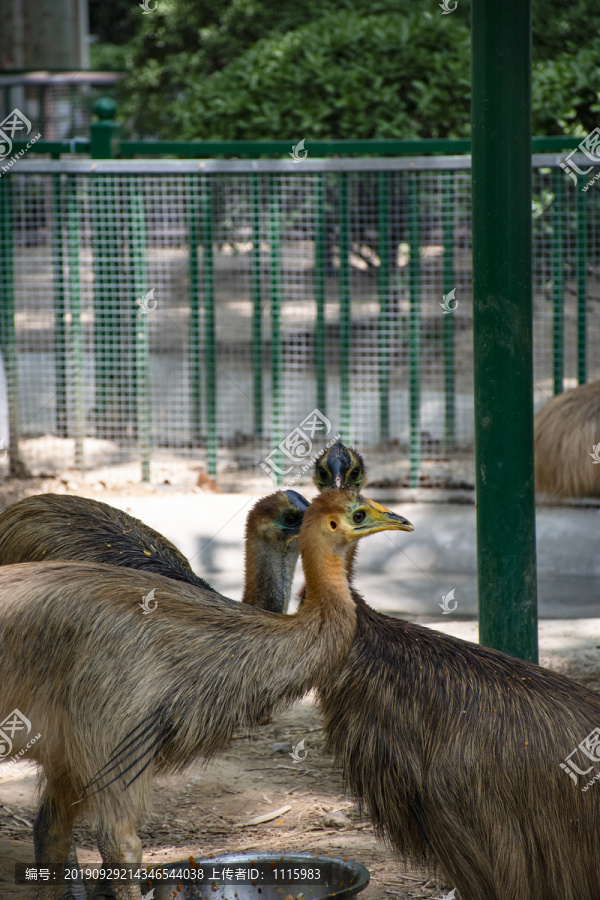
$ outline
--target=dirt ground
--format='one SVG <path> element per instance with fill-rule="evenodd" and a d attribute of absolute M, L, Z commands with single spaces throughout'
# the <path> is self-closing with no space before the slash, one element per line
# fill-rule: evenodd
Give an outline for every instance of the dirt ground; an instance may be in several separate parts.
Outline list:
<path fill-rule="evenodd" d="M 384 843 L 376 838 L 370 825 L 358 812 L 351 799 L 344 795 L 340 776 L 333 771 L 331 759 L 323 753 L 324 740 L 319 716 L 310 696 L 253 733 L 238 733 L 228 750 L 207 766 L 199 765 L 180 776 L 160 779 L 155 784 L 149 814 L 139 831 L 144 849 L 144 863 L 149 864 L 226 852 L 257 851 L 311 852 L 349 858 L 365 865 L 371 871 L 371 883 L 361 896 L 366 900 L 441 900 L 453 887 L 417 870 L 403 866 Z M 24 762 L 0 768 L 0 900 L 32 900 L 34 887 L 14 885 L 14 862 L 33 863 L 32 826 L 36 805 L 36 773 L 34 767 Z M 542 662 L 596 690 L 600 688 L 600 640 L 596 640 L 591 652 L 566 654 L 541 645 Z M 64 482 L 34 479 L 0 483 L 0 508 L 39 490 L 65 490 Z M 91 828 L 84 822 L 75 830 L 79 859 L 82 864 L 99 864 Z M 295 764 L 289 751 L 303 739 L 306 758 Z M 260 825 L 247 825 L 250 819 L 279 811 L 279 815 Z M 334 825 L 328 814 L 339 812 Z M 291 745 L 275 750 L 276 743 Z M 102 498 L 110 503 L 110 490 Z"/>

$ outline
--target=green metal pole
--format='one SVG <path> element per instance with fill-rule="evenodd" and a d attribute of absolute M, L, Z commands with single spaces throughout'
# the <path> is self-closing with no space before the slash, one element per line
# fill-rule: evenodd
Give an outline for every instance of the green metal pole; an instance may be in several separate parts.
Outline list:
<path fill-rule="evenodd" d="M 339 322 L 340 336 L 339 343 L 340 365 L 340 431 L 344 440 L 350 440 L 350 398 L 351 376 L 351 305 L 350 282 L 350 245 L 349 222 L 348 187 L 348 176 L 345 172 L 338 175 L 339 195 L 339 239 L 340 261 L 339 288 Z"/>
<path fill-rule="evenodd" d="M 215 305 L 214 266 L 212 227 L 213 223 L 213 179 L 207 176 L 202 176 L 202 217 L 203 271 L 204 343 L 207 443 L 207 466 L 209 475 L 213 477 L 217 476 L 217 398 L 216 359 L 217 355 L 216 340 Z"/>
<path fill-rule="evenodd" d="M 189 348 L 189 357 L 192 440 L 197 444 L 202 440 L 201 366 L 201 352 L 199 284 L 198 253 L 198 207 L 197 200 L 198 180 L 196 176 L 189 176 L 188 183 L 188 225 L 190 304 Z"/>
<path fill-rule="evenodd" d="M 537 625 L 533 418 L 531 213 L 531 0 L 506 0 L 502 3 L 472 0 L 472 178 L 473 228 L 475 428 L 477 517 L 478 584 L 481 643 L 531 661 L 537 661 Z"/>
<path fill-rule="evenodd" d="M 271 296 L 271 358 L 272 426 L 273 445 L 278 445 L 281 437 L 281 390 L 282 376 L 281 315 L 281 228 L 279 198 L 279 180 L 274 176 L 270 176 L 269 183 L 269 214 L 270 224 L 269 231 L 271 280 L 270 278 Z M 274 458 L 278 469 L 282 469 L 282 454 L 279 450 Z M 282 476 L 277 472 L 277 485 L 282 484 Z"/>
<path fill-rule="evenodd" d="M 10 177 L 0 178 L 0 322 L 1 330 L 0 339 L 5 368 L 8 400 L 8 425 L 9 435 L 0 435 L 0 455 L 8 449 L 9 471 L 12 477 L 22 476 L 22 465 L 19 458 L 19 401 L 17 351 L 15 321 L 14 263 L 13 254 L 12 187 Z"/>
<path fill-rule="evenodd" d="M 68 176 L 67 193 L 68 214 L 67 218 L 68 238 L 69 290 L 69 304 L 71 316 L 70 334 L 72 371 L 71 380 L 74 410 L 73 423 L 74 441 L 75 445 L 74 460 L 75 467 L 80 471 L 84 471 L 85 411 L 83 373 L 83 337 L 81 315 L 81 285 L 79 251 L 79 221 L 77 201 L 77 177 Z"/>
<path fill-rule="evenodd" d="M 326 326 L 326 318 L 325 301 L 326 297 L 325 266 L 325 223 L 324 204 L 325 194 L 324 177 L 323 173 L 316 173 L 315 178 L 315 237 L 314 260 L 314 285 L 316 309 L 315 338 L 315 361 L 317 392 L 317 407 L 325 416 L 327 407 Z"/>
<path fill-rule="evenodd" d="M 444 436 L 445 452 L 451 450 L 455 442 L 455 404 L 454 331 L 454 313 L 448 313 L 443 316 L 444 322 L 444 332 L 443 336 L 444 350 L 444 383 L 445 405 L 445 425 Z M 454 174 L 451 170 L 443 174 L 442 212 L 443 226 L 444 263 L 443 283 L 445 295 L 455 287 L 454 274 L 454 213 L 455 207 Z"/>
<path fill-rule="evenodd" d="M 119 343 L 121 327 L 119 269 L 119 227 L 116 211 L 116 192 L 112 175 L 101 175 L 93 177 L 92 188 L 93 214 L 94 292 L 94 342 L 96 399 L 95 406 L 99 435 L 115 439 L 113 427 L 109 425 L 108 412 L 111 405 L 118 408 L 121 404 L 123 371 Z"/>
<path fill-rule="evenodd" d="M 64 273 L 63 215 L 61 191 L 61 176 L 55 173 L 52 177 L 53 197 L 53 260 L 54 282 L 55 338 L 55 379 L 56 401 L 56 429 L 59 436 L 66 437 L 68 431 L 67 414 L 67 336 Z"/>
<path fill-rule="evenodd" d="M 261 266 L 261 187 L 258 173 L 252 173 L 251 178 L 252 251 L 251 262 L 252 335 L 253 402 L 254 435 L 259 438 L 263 436 L 263 360 L 262 333 L 262 299 Z"/>
<path fill-rule="evenodd" d="M 379 380 L 380 430 L 380 441 L 389 441 L 389 395 L 390 373 L 390 280 L 389 251 L 390 247 L 389 228 L 389 209 L 388 205 L 389 187 L 389 172 L 379 172 L 377 177 L 378 197 L 378 249 L 380 264 L 378 271 L 378 298 L 379 302 L 378 345 Z"/>
<path fill-rule="evenodd" d="M 421 367 L 420 348 L 421 317 L 420 276 L 420 212 L 419 208 L 420 186 L 418 173 L 410 173 L 409 177 L 409 241 L 410 249 L 409 272 L 409 301 L 410 305 L 409 322 L 409 406 L 410 428 L 410 472 L 409 483 L 411 488 L 418 488 L 419 482 L 421 459 L 420 409 L 421 400 L 420 393 L 420 371 Z"/>
<path fill-rule="evenodd" d="M 113 430 L 108 427 L 107 413 L 110 400 L 117 406 L 123 393 L 122 375 L 118 342 L 121 324 L 118 268 L 119 264 L 119 243 L 115 184 L 111 175 L 93 176 L 92 189 L 92 199 L 94 270 L 94 344 L 96 396 L 95 407 L 99 435 L 114 437 Z M 100 98 L 94 105 L 94 112 L 100 119 L 90 125 L 90 154 L 93 159 L 111 159 L 113 154 L 113 140 L 118 128 L 115 122 L 116 104 L 111 98 Z"/>
<path fill-rule="evenodd" d="M 578 384 L 585 384 L 587 379 L 587 318 L 586 314 L 587 298 L 586 276 L 587 224 L 587 209 L 586 205 L 587 193 L 580 190 L 586 178 L 578 177 L 577 190 L 577 362 Z"/>
<path fill-rule="evenodd" d="M 151 422 L 149 388 L 150 367 L 149 362 L 149 324 L 148 319 L 153 313 L 144 313 L 135 301 L 140 298 L 149 290 L 146 260 L 146 235 L 144 202 L 141 183 L 137 177 L 130 177 L 128 184 L 128 192 L 130 207 L 128 220 L 129 226 L 130 282 L 130 292 L 132 307 L 132 326 L 133 368 L 138 445 L 140 456 L 142 482 L 150 482 Z"/>
<path fill-rule="evenodd" d="M 554 203 L 553 208 L 553 391 L 556 396 L 563 391 L 564 379 L 564 252 L 563 231 L 564 197 L 565 178 L 561 169 L 555 167 L 553 174 Z"/>

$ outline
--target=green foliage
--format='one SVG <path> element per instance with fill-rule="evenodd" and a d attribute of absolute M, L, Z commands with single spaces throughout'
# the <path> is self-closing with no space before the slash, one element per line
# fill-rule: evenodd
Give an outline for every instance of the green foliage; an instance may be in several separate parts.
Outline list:
<path fill-rule="evenodd" d="M 470 129 L 470 3 L 461 0 L 455 13 L 443 17 L 434 0 L 415 0 L 399 4 L 379 0 L 281 0 L 275 5 L 265 0 L 160 0 L 152 15 L 139 15 L 136 36 L 126 49 L 127 78 L 120 84 L 120 118 L 130 122 L 138 135 L 184 139 L 412 138 L 468 136 Z M 600 92 L 600 4 L 595 0 L 533 0 L 533 130 L 535 134 L 585 134 L 597 124 Z"/>

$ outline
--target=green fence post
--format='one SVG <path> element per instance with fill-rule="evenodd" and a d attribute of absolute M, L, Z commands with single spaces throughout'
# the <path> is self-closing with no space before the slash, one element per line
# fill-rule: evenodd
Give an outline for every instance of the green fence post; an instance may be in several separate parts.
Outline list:
<path fill-rule="evenodd" d="M 146 312 L 136 303 L 136 299 L 141 299 L 149 289 L 146 260 L 146 238 L 145 215 L 143 193 L 137 188 L 144 185 L 136 176 L 130 177 L 127 190 L 130 206 L 128 222 L 129 230 L 130 284 L 131 310 L 131 329 L 133 352 L 133 376 L 138 442 L 141 464 L 142 482 L 150 482 L 151 424 L 151 416 L 149 392 L 149 328 L 148 317 L 153 311 Z"/>
<path fill-rule="evenodd" d="M 192 439 L 194 443 L 200 443 L 202 439 L 201 368 L 201 351 L 199 284 L 198 253 L 198 208 L 197 201 L 198 179 L 194 175 L 188 177 L 188 233 L 189 255 L 189 280 L 190 290 L 189 294 L 190 312 L 189 339 L 189 360 Z"/>
<path fill-rule="evenodd" d="M 56 402 L 56 427 L 57 435 L 65 438 L 68 432 L 67 411 L 67 365 L 68 361 L 64 273 L 63 216 L 61 190 L 61 175 L 56 174 L 52 176 L 53 200 L 53 261 L 54 283 L 55 339 L 55 380 Z"/>
<path fill-rule="evenodd" d="M 208 176 L 202 176 L 202 210 L 203 274 L 204 338 L 207 443 L 207 466 L 209 475 L 213 477 L 217 475 L 217 402 L 216 360 L 217 356 L 216 339 L 214 271 L 213 239 L 212 235 L 213 217 L 213 179 Z"/>
<path fill-rule="evenodd" d="M 563 391 L 564 381 L 564 255 L 563 232 L 564 198 L 564 185 L 565 179 L 562 170 L 555 168 L 553 174 L 554 203 L 553 208 L 553 236 L 552 240 L 553 258 L 553 389 L 555 396 Z"/>
<path fill-rule="evenodd" d="M 411 488 L 418 488 L 419 482 L 421 459 L 420 406 L 421 402 L 420 391 L 420 370 L 421 366 L 420 351 L 421 311 L 420 282 L 420 185 L 418 173 L 414 172 L 408 175 L 409 197 L 409 241 L 410 249 L 409 272 L 409 300 L 410 304 L 409 325 L 409 362 L 410 374 L 409 378 L 410 456 L 410 474 L 409 483 Z"/>
<path fill-rule="evenodd" d="M 444 332 L 443 336 L 444 350 L 444 378 L 445 412 L 444 444 L 446 453 L 455 445 L 455 409 L 456 405 L 455 388 L 454 345 L 454 313 L 448 313 L 443 315 L 444 323 Z M 442 209 L 444 255 L 443 277 L 444 291 L 445 295 L 455 287 L 454 280 L 454 212 L 455 208 L 454 191 L 454 174 L 451 170 L 442 175 L 443 180 Z"/>
<path fill-rule="evenodd" d="M 378 327 L 379 393 L 380 421 L 380 440 L 389 441 L 389 395 L 390 373 L 390 280 L 389 251 L 390 247 L 388 198 L 389 194 L 389 172 L 379 172 L 377 177 L 378 195 L 378 251 L 380 262 L 378 277 L 379 320 Z"/>
<path fill-rule="evenodd" d="M 585 178 L 578 177 L 577 182 L 577 364 L 578 384 L 585 384 L 587 380 L 587 289 L 586 282 L 587 220 L 586 193 L 581 188 Z"/>
<path fill-rule="evenodd" d="M 20 424 L 19 405 L 17 346 L 15 324 L 15 304 L 12 205 L 12 184 L 9 176 L 0 179 L 0 307 L 1 343 L 7 384 L 9 445 L 5 447 L 6 435 L 0 435 L 0 454 L 8 450 L 10 476 L 20 477 L 24 472 L 19 456 L 19 430 Z"/>
<path fill-rule="evenodd" d="M 472 146 L 473 318 L 478 580 L 481 643 L 526 660 L 537 661 L 537 627 L 535 509 L 533 447 L 533 387 L 531 223 L 531 0 L 505 0 L 501 3 L 473 0 L 472 5 Z"/>
<path fill-rule="evenodd" d="M 115 186 L 111 175 L 94 175 L 92 181 L 94 278 L 94 345 L 95 367 L 95 408 L 99 433 L 104 436 L 114 438 L 113 429 L 108 428 L 107 415 L 110 392 L 113 403 L 118 403 L 123 395 L 120 364 L 119 339 L 121 324 L 118 271 L 119 265 L 119 237 Z M 90 125 L 90 153 L 93 159 L 112 158 L 112 144 L 118 125 L 113 121 L 117 105 L 112 99 L 102 98 L 94 103 L 94 111 L 100 120 Z"/>
<path fill-rule="evenodd" d="M 253 381 L 253 423 L 255 436 L 261 439 L 263 432 L 263 358 L 262 335 L 262 291 L 261 268 L 261 183 L 259 173 L 251 173 L 251 218 L 252 226 L 251 285 L 252 315 L 252 359 Z"/>
<path fill-rule="evenodd" d="M 340 334 L 339 343 L 340 365 L 340 431 L 344 440 L 350 440 L 350 401 L 351 379 L 351 302 L 350 279 L 350 245 L 349 222 L 348 183 L 348 174 L 340 173 L 338 177 L 339 203 L 339 247 L 340 259 L 339 282 L 339 330 Z"/>
<path fill-rule="evenodd" d="M 326 416 L 327 405 L 326 330 L 326 317 L 325 300 L 326 294 L 325 267 L 326 263 L 325 252 L 324 175 L 318 172 L 315 176 L 315 191 L 314 195 L 315 213 L 314 281 L 314 286 L 316 310 L 315 335 L 315 364 L 317 395 L 317 409 Z"/>
<path fill-rule="evenodd" d="M 119 126 L 114 120 L 117 108 L 116 102 L 111 98 L 100 98 L 94 104 L 93 111 L 98 118 L 96 122 L 90 123 L 90 155 L 92 159 L 112 159 L 114 155 L 114 142 L 118 132 Z"/>
<path fill-rule="evenodd" d="M 71 378 L 73 401 L 73 428 L 75 449 L 74 456 L 75 467 L 80 471 L 84 472 L 85 407 L 83 369 L 83 337 L 81 315 L 81 287 L 79 249 L 79 221 L 77 201 L 77 179 L 73 176 L 67 176 L 67 200 L 68 214 L 67 218 L 68 238 L 69 294 L 69 305 L 71 316 L 70 336 L 72 373 Z"/>
<path fill-rule="evenodd" d="M 272 445 L 278 445 L 281 437 L 281 391 L 282 377 L 281 318 L 281 228 L 279 198 L 279 179 L 272 175 L 269 179 L 269 223 L 270 262 L 271 314 L 271 380 L 272 402 Z M 277 468 L 281 468 L 281 451 L 277 450 L 275 457 Z M 282 475 L 277 472 L 277 486 L 282 484 Z"/>

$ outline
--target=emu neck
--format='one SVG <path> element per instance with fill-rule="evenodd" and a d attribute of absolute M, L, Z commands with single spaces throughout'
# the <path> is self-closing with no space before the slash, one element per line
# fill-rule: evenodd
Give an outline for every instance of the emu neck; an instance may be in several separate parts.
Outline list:
<path fill-rule="evenodd" d="M 310 607 L 318 606 L 325 610 L 338 613 L 354 619 L 354 604 L 346 572 L 349 562 L 349 558 L 343 558 L 317 543 L 312 543 L 303 548 L 302 559 L 306 585 L 303 606 Z"/>
<path fill-rule="evenodd" d="M 246 541 L 246 558 L 245 581 L 242 602 L 274 612 L 286 613 L 290 602 L 293 577 L 298 557 L 297 541 L 292 541 L 287 544 L 287 548 L 264 544 L 247 536 Z"/>

